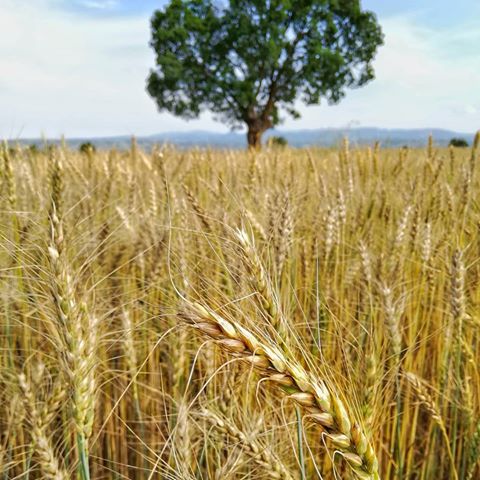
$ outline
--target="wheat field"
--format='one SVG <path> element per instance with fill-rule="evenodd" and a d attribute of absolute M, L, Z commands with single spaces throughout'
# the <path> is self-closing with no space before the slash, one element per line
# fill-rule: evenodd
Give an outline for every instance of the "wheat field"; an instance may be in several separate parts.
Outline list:
<path fill-rule="evenodd" d="M 480 479 L 480 235 L 480 154 L 478 134 L 473 149 L 437 148 L 432 138 L 426 149 L 355 148 L 346 141 L 337 149 L 268 148 L 261 152 L 175 149 L 166 145 L 145 153 L 134 143 L 129 151 L 74 152 L 65 146 L 37 151 L 4 145 L 1 155 L 0 458 L 1 479 L 216 479 L 368 479 Z"/>

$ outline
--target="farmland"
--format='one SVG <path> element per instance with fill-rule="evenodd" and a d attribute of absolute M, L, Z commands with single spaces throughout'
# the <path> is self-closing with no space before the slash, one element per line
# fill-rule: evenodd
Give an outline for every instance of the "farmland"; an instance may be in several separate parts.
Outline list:
<path fill-rule="evenodd" d="M 5 146 L 2 152 L 0 376 L 0 470 L 4 478 L 159 479 L 474 479 L 480 477 L 480 328 L 479 135 L 473 148 L 437 148 L 433 138 L 425 149 L 352 148 L 346 139 L 339 148 L 268 148 L 260 152 L 196 149 L 181 151 L 164 145 L 146 153 L 133 142 L 130 149 L 80 153 L 64 147 L 36 151 Z"/>

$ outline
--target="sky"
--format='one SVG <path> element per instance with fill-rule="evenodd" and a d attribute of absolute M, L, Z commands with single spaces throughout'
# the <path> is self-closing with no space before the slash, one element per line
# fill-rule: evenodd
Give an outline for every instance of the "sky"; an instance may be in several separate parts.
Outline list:
<path fill-rule="evenodd" d="M 154 63 L 153 53 L 148 45 L 150 36 L 149 21 L 153 11 L 166 3 L 158 0 L 0 0 L 0 138 L 53 137 L 64 135 L 70 138 L 134 134 L 138 136 L 162 132 L 195 130 L 228 131 L 226 126 L 215 122 L 207 112 L 197 120 L 186 121 L 166 113 L 159 113 L 153 101 L 145 91 L 145 80 Z M 480 0 L 362 0 L 363 7 L 376 12 L 385 34 L 385 45 L 379 50 L 375 62 L 376 79 L 363 88 L 349 91 L 339 105 L 300 106 L 301 120 L 287 119 L 280 129 L 310 129 L 328 127 L 374 126 L 388 128 L 442 128 L 468 133 L 480 127 Z"/>

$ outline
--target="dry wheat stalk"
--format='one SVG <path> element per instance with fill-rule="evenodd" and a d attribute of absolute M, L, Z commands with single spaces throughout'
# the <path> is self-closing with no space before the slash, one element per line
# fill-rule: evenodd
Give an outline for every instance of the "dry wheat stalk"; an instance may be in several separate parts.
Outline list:
<path fill-rule="evenodd" d="M 419 377 L 412 372 L 406 372 L 404 376 L 413 388 L 421 403 L 428 412 L 439 428 L 445 441 L 445 443 L 451 464 L 453 473 L 455 479 L 458 480 L 458 476 L 455 465 L 455 460 L 453 457 L 450 447 L 450 440 L 448 436 L 445 424 L 436 403 Z"/>
<path fill-rule="evenodd" d="M 378 361 L 376 356 L 373 352 L 366 358 L 366 373 L 364 385 L 364 390 L 362 410 L 365 426 L 369 429 L 372 427 L 375 413 L 375 403 L 379 370 Z"/>
<path fill-rule="evenodd" d="M 477 153 L 478 150 L 480 145 L 480 130 L 478 131 L 477 131 L 473 141 L 471 154 L 470 161 L 470 171 L 472 177 L 473 175 L 476 163 Z"/>
<path fill-rule="evenodd" d="M 120 219 L 122 224 L 133 239 L 137 237 L 135 228 L 133 227 L 127 214 L 123 208 L 117 205 L 115 208 L 118 215 Z"/>
<path fill-rule="evenodd" d="M 191 441 L 191 422 L 189 418 L 188 403 L 181 399 L 177 404 L 176 420 L 174 436 L 175 442 L 175 448 L 183 465 L 189 470 L 191 469 L 194 458 Z"/>
<path fill-rule="evenodd" d="M 445 425 L 437 406 L 436 406 L 435 402 L 425 386 L 418 376 L 411 372 L 406 372 L 404 375 L 413 388 L 423 406 L 424 406 L 432 418 L 439 427 L 444 434 L 447 440 L 448 438 Z"/>
<path fill-rule="evenodd" d="M 207 233 L 212 233 L 212 227 L 209 220 L 208 216 L 186 184 L 182 185 L 185 194 L 198 219 L 199 219 L 202 225 Z"/>
<path fill-rule="evenodd" d="M 49 216 L 53 215 L 54 211 L 58 218 L 62 218 L 63 208 L 63 192 L 64 188 L 63 177 L 63 166 L 58 156 L 55 152 L 51 152 L 49 160 L 49 172 L 50 202 Z"/>
<path fill-rule="evenodd" d="M 255 434 L 247 434 L 240 429 L 231 419 L 220 415 L 211 410 L 204 409 L 202 413 L 217 429 L 224 434 L 229 436 L 241 446 L 243 451 L 268 473 L 269 478 L 277 480 L 293 480 L 293 477 L 286 467 L 276 455 L 272 452 L 270 448 L 264 445 L 255 438 Z"/>
<path fill-rule="evenodd" d="M 279 221 L 277 227 L 275 238 L 275 263 L 277 270 L 276 270 L 279 277 L 281 276 L 283 269 L 292 240 L 292 238 L 294 227 L 293 216 L 291 210 L 291 204 L 289 192 L 286 190 L 283 197 L 283 205 L 281 209 Z"/>
<path fill-rule="evenodd" d="M 347 213 L 345 199 L 343 192 L 340 188 L 337 194 L 337 205 L 336 205 L 338 213 L 339 221 L 342 226 L 346 224 L 347 218 Z"/>
<path fill-rule="evenodd" d="M 95 353 L 98 337 L 98 319 L 89 313 L 85 304 L 78 301 L 70 265 L 67 260 L 64 245 L 64 235 L 62 218 L 58 216 L 55 202 L 62 203 L 63 187 L 60 162 L 57 158 L 51 178 L 52 201 L 50 211 L 50 233 L 51 237 L 48 249 L 51 273 L 51 292 L 56 313 L 58 330 L 54 334 L 60 337 L 61 345 L 59 345 L 63 367 L 69 379 L 72 391 L 71 397 L 72 413 L 77 435 L 77 441 L 80 459 L 80 471 L 83 480 L 89 480 L 88 463 L 88 440 L 92 433 L 94 418 L 96 391 L 95 367 L 96 367 Z"/>
<path fill-rule="evenodd" d="M 125 358 L 130 378 L 135 379 L 137 372 L 137 351 L 135 347 L 134 334 L 134 326 L 131 317 L 130 313 L 127 309 L 123 307 L 121 314 L 122 325 L 124 336 L 124 342 L 123 342 L 125 354 Z"/>
<path fill-rule="evenodd" d="M 452 260 L 451 287 L 451 303 L 452 315 L 461 332 L 461 323 L 465 320 L 466 312 L 465 285 L 465 269 L 462 258 L 462 254 L 458 249 L 454 253 Z"/>
<path fill-rule="evenodd" d="M 285 334 L 285 327 L 277 295 L 273 288 L 271 280 L 264 267 L 263 263 L 258 254 L 253 240 L 246 231 L 238 229 L 234 232 L 235 236 L 241 247 L 241 256 L 245 267 L 249 276 L 249 280 L 252 286 L 257 292 L 260 299 L 260 305 L 266 314 L 271 325 L 283 338 Z"/>
<path fill-rule="evenodd" d="M 16 210 L 17 198 L 15 180 L 7 143 L 5 141 L 2 147 L 3 164 L 4 170 L 3 174 L 7 189 L 7 197 L 8 205 L 11 210 Z"/>
<path fill-rule="evenodd" d="M 310 418 L 323 429 L 337 450 L 342 454 L 358 479 L 379 480 L 378 465 L 374 451 L 358 424 L 351 416 L 344 404 L 333 387 L 327 385 L 325 381 L 317 379 L 292 358 L 287 358 L 286 354 L 274 345 L 270 345 L 260 340 L 248 330 L 235 322 L 222 317 L 209 308 L 192 302 L 180 316 L 184 320 L 193 325 L 202 333 L 214 339 L 219 346 L 231 354 L 242 359 L 256 368 L 264 378 L 268 379 L 287 392 L 289 397 L 308 412 Z"/>
<path fill-rule="evenodd" d="M 424 269 L 429 266 L 432 253 L 432 233 L 431 222 L 426 222 L 424 228 L 423 237 L 423 241 L 421 247 L 421 257 L 423 264 Z"/>
<path fill-rule="evenodd" d="M 94 316 L 89 314 L 85 304 L 77 302 L 75 289 L 69 267 L 64 257 L 63 246 L 63 232 L 60 221 L 54 212 L 51 218 L 52 234 L 52 240 L 49 250 L 50 262 L 53 276 L 52 292 L 63 349 L 63 363 L 73 388 L 73 394 L 72 398 L 75 424 L 78 430 L 87 440 L 90 436 L 93 423 L 94 403 L 96 393 L 95 372 L 95 360 L 94 355 L 97 342 L 98 322 Z"/>
<path fill-rule="evenodd" d="M 252 181 L 248 177 L 252 163 L 242 152 L 180 151 L 162 146 L 163 159 L 137 152 L 135 166 L 129 152 L 77 154 L 67 147 L 30 149 L 9 146 L 7 163 L 0 143 L 1 182 L 0 261 L 0 458 L 0 478 L 48 478 L 41 470 L 31 434 L 30 410 L 25 408 L 16 369 L 28 364 L 27 377 L 59 466 L 75 478 L 78 465 L 74 442 L 80 420 L 73 422 L 75 389 L 91 397 L 90 389 L 73 381 L 70 371 L 87 372 L 84 385 L 96 385 L 95 411 L 98 439 L 89 442 L 96 459 L 91 466 L 91 478 L 144 478 L 157 475 L 156 458 L 169 479 L 270 477 L 231 440 L 226 451 L 218 442 L 223 438 L 201 414 L 203 403 L 250 436 L 255 427 L 243 425 L 251 408 L 268 417 L 268 438 L 252 435 L 288 465 L 295 455 L 285 449 L 285 421 L 294 421 L 294 407 L 286 397 L 288 416 L 270 415 L 278 394 L 270 381 L 265 402 L 257 403 L 254 395 L 243 395 L 239 372 L 246 364 L 235 357 L 221 368 L 234 387 L 216 377 L 203 391 L 204 374 L 214 372 L 213 352 L 219 351 L 210 338 L 201 350 L 211 354 L 207 373 L 202 356 L 191 355 L 196 342 L 191 329 L 175 329 L 176 291 L 187 298 L 207 298 L 207 305 L 223 306 L 243 326 L 248 326 L 268 346 L 276 342 L 286 360 L 295 357 L 306 370 L 316 355 L 327 360 L 311 372 L 326 372 L 328 392 L 346 392 L 358 384 L 358 395 L 341 397 L 362 422 L 362 431 L 368 439 L 373 427 L 383 476 L 424 479 L 454 479 L 446 446 L 432 408 L 442 416 L 460 479 L 473 480 L 479 476 L 479 380 L 478 315 L 480 266 L 479 214 L 476 204 L 480 181 L 478 145 L 464 149 L 440 149 L 428 161 L 425 152 L 376 148 L 375 156 L 350 148 L 348 164 L 342 151 L 319 149 L 279 151 L 256 155 Z M 281 278 L 275 275 L 275 247 L 278 252 L 286 188 L 295 225 Z M 192 234 L 192 224 L 206 234 L 182 190 L 185 181 L 205 212 L 218 212 L 208 219 L 215 232 L 206 236 Z M 109 318 L 115 325 L 93 349 L 82 346 L 89 333 L 90 317 Z M 242 219 L 261 268 L 256 271 L 240 243 L 228 226 Z M 283 338 L 272 328 L 265 297 L 282 313 L 288 335 Z M 55 374 L 38 386 L 30 361 L 42 356 Z M 354 477 L 344 460 L 338 470 L 323 455 L 325 480 Z M 404 236 L 392 260 L 392 244 L 405 209 L 409 204 L 413 206 Z M 424 393 L 418 393 L 401 371 L 422 372 Z M 72 359 L 89 354 L 99 367 L 89 384 L 87 364 Z M 386 281 L 392 298 L 386 302 L 377 287 Z M 51 237 L 41 219 L 42 210 L 50 212 Z M 135 415 L 135 375 L 138 381 L 138 410 L 144 418 Z M 319 436 L 319 426 L 307 430 L 308 441 Z M 188 205 L 192 216 L 181 217 L 181 201 Z M 201 448 L 207 433 L 217 433 L 214 441 Z M 122 305 L 130 312 L 130 326 L 122 318 Z M 177 414 L 182 401 L 189 406 L 187 415 Z M 408 292 L 408 309 L 402 309 L 402 292 Z M 190 270 L 190 288 L 185 281 L 185 264 Z M 50 260 L 42 246 L 52 244 Z M 329 206 L 332 224 L 325 228 Z M 95 295 L 98 302 L 81 305 Z M 313 471 L 313 458 L 304 465 Z M 157 242 L 165 232 L 165 243 Z"/>
<path fill-rule="evenodd" d="M 401 311 L 399 311 L 398 306 L 394 303 L 392 289 L 385 285 L 381 288 L 381 292 L 383 300 L 383 306 L 385 313 L 385 320 L 387 329 L 390 336 L 391 347 L 397 366 L 399 365 L 402 348 L 402 339 L 400 329 L 400 321 Z"/>
<path fill-rule="evenodd" d="M 360 254 L 361 258 L 362 274 L 367 286 L 371 286 L 373 278 L 372 271 L 372 266 L 370 254 L 364 242 L 362 241 L 359 246 Z"/>
<path fill-rule="evenodd" d="M 433 159 L 434 155 L 434 144 L 433 135 L 429 135 L 428 141 L 427 152 L 427 159 L 429 160 Z"/>
<path fill-rule="evenodd" d="M 403 245 L 405 237 L 406 231 L 410 217 L 411 212 L 412 208 L 409 204 L 405 209 L 401 217 L 398 222 L 397 227 L 395 238 L 394 238 L 392 251 L 397 254 Z"/>
<path fill-rule="evenodd" d="M 243 213 L 246 218 L 247 219 L 249 224 L 257 235 L 259 236 L 262 241 L 266 243 L 268 240 L 266 231 L 250 210 L 246 209 L 244 209 Z"/>
<path fill-rule="evenodd" d="M 33 392 L 30 384 L 27 380 L 25 374 L 21 373 L 18 379 L 20 388 L 24 396 L 23 403 L 31 426 L 30 433 L 35 451 L 38 457 L 39 463 L 45 478 L 51 480 L 67 480 L 69 475 L 62 469 L 56 456 L 50 440 L 47 434 L 47 429 L 49 422 L 49 418 L 46 418 L 37 407 L 37 401 Z"/>
<path fill-rule="evenodd" d="M 329 207 L 325 221 L 325 260 L 327 260 L 333 248 L 338 242 L 338 228 L 339 224 L 338 215 L 338 207 Z"/>

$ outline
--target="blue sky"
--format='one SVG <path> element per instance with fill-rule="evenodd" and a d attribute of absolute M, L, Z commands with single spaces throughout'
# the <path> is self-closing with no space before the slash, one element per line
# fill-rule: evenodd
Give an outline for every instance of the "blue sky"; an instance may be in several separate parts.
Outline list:
<path fill-rule="evenodd" d="M 159 114 L 153 102 L 145 92 L 145 79 L 153 63 L 153 54 L 149 47 L 149 19 L 153 10 L 165 2 L 150 0 L 0 0 L 0 137 L 58 136 L 63 134 L 69 137 L 126 134 L 142 135 L 165 131 L 199 129 L 225 131 L 225 126 L 216 123 L 207 112 L 198 120 L 187 122 L 165 113 Z M 375 63 L 377 79 L 365 87 L 350 92 L 338 106 L 300 107 L 302 118 L 296 121 L 287 120 L 281 129 L 358 126 L 381 126 L 389 128 L 438 127 L 473 133 L 480 125 L 480 0 L 364 0 L 363 5 L 377 13 L 386 35 L 386 45 L 380 50 Z"/>

